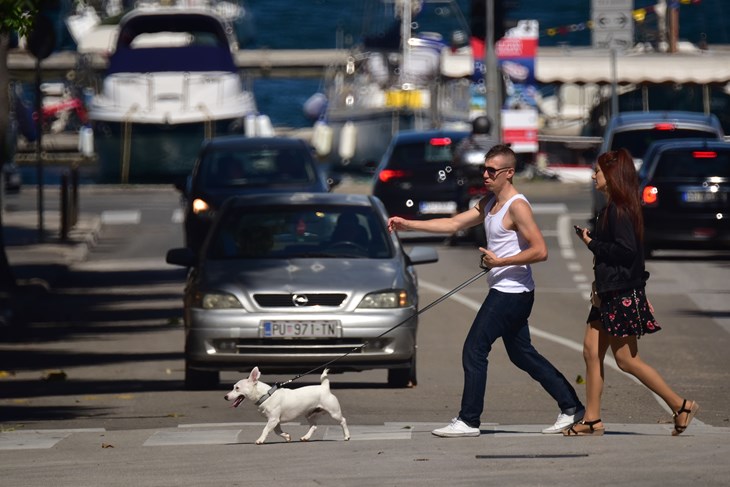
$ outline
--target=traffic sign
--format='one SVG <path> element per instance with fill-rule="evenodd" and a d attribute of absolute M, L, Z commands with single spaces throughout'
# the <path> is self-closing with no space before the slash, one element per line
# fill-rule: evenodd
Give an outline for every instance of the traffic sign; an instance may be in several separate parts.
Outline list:
<path fill-rule="evenodd" d="M 633 46 L 633 40 L 634 34 L 632 13 L 633 5 L 633 0 L 592 0 L 592 8 L 591 12 L 592 26 L 592 41 L 593 47 L 597 48 L 625 50 Z"/>

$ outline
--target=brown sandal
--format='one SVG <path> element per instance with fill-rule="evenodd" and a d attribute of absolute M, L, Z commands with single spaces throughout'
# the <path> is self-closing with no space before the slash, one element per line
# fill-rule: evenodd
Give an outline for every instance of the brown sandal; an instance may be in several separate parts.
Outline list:
<path fill-rule="evenodd" d="M 685 398 L 682 405 L 680 409 L 673 413 L 674 423 L 674 429 L 672 432 L 672 436 L 676 436 L 684 432 L 691 422 L 695 415 L 699 409 L 699 404 L 695 401 L 693 401 L 691 406 L 688 410 L 685 406 L 687 405 L 687 401 Z M 681 425 L 679 422 L 679 416 L 684 413 L 687 413 L 686 419 Z"/>
<path fill-rule="evenodd" d="M 576 423 L 563 431 L 563 436 L 599 436 L 603 435 L 605 431 L 605 427 L 599 427 L 597 428 L 594 426 L 602 421 L 599 417 L 599 419 L 591 421 L 587 421 L 583 420 Z M 579 425 L 586 426 L 589 428 L 587 429 L 576 429 L 575 427 Z"/>

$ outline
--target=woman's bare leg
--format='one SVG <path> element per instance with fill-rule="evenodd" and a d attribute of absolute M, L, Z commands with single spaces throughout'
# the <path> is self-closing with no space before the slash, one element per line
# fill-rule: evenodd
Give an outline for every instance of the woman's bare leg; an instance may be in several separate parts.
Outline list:
<path fill-rule="evenodd" d="M 604 360 L 609 344 L 608 336 L 603 330 L 599 321 L 594 321 L 587 324 L 584 340 L 583 354 L 586 365 L 586 412 L 584 418 L 585 421 L 593 421 L 601 418 L 601 399 L 604 382 Z"/>
<path fill-rule="evenodd" d="M 683 399 L 672 390 L 657 371 L 641 359 L 638 352 L 638 342 L 635 336 L 627 337 L 610 337 L 612 350 L 617 363 L 620 369 L 625 372 L 632 375 L 653 392 L 663 399 L 672 411 L 677 411 L 682 407 Z"/>

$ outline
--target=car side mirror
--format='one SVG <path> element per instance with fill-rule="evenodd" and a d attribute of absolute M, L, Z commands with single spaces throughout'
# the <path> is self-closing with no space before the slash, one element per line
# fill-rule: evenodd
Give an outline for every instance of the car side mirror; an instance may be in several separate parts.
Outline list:
<path fill-rule="evenodd" d="M 406 252 L 412 265 L 421 264 L 434 263 L 438 261 L 438 256 L 437 252 L 433 247 L 423 246 L 417 246 Z"/>
<path fill-rule="evenodd" d="M 176 248 L 168 250 L 166 257 L 166 263 L 186 267 L 194 267 L 197 263 L 197 258 L 195 252 L 190 248 L 187 247 L 183 248 Z"/>

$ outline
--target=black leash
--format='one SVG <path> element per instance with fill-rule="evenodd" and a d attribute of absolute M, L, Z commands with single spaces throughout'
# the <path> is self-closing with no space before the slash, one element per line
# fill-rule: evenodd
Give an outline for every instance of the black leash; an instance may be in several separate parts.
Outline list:
<path fill-rule="evenodd" d="M 482 265 L 480 266 L 483 270 L 447 293 L 416 312 L 376 337 L 374 338 L 380 338 L 402 325 L 412 318 L 416 317 L 450 297 L 480 278 L 490 270 Z M 355 347 L 341 356 L 331 360 L 323 365 L 318 366 L 287 381 L 274 384 L 267 394 L 261 398 L 257 404 L 258 405 L 268 398 L 275 390 L 296 380 L 302 377 L 324 368 L 365 347 L 366 343 Z"/>

